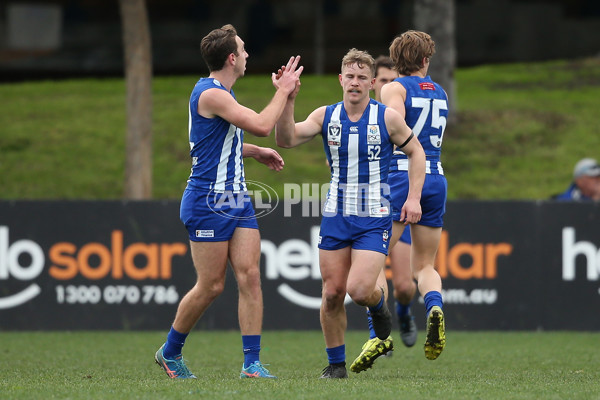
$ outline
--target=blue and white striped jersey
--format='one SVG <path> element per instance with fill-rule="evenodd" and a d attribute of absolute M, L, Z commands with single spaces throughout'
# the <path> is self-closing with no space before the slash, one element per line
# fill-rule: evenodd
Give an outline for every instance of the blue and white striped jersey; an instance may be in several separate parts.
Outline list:
<path fill-rule="evenodd" d="M 390 215 L 389 196 L 389 188 L 387 184 L 387 179 L 393 147 L 385 124 L 384 117 L 386 106 L 372 99 L 358 122 L 350 121 L 342 102 L 333 105 L 327 106 L 323 123 L 322 132 L 324 147 L 331 171 L 331 180 L 326 202 L 323 210 L 324 214 L 336 213 L 372 217 L 381 217 Z"/>
<path fill-rule="evenodd" d="M 196 84 L 191 95 L 189 105 L 189 140 L 192 163 L 191 173 L 188 180 L 188 187 L 194 189 L 205 189 L 219 192 L 231 191 L 235 193 L 246 191 L 246 185 L 244 179 L 244 170 L 242 153 L 243 139 L 243 130 L 237 127 L 220 117 L 206 118 L 198 114 L 198 100 L 203 91 L 213 88 L 226 90 L 217 79 L 209 78 L 201 78 Z M 229 93 L 235 98 L 233 90 Z"/>
<path fill-rule="evenodd" d="M 440 85 L 432 81 L 430 77 L 406 76 L 393 80 L 402 84 L 406 90 L 405 108 L 406 112 L 405 121 L 419 140 L 426 155 L 426 174 L 443 174 L 440 158 L 442 142 L 448 114 L 448 101 L 446 92 Z M 408 158 L 401 150 L 395 150 L 389 171 L 408 171 Z"/>

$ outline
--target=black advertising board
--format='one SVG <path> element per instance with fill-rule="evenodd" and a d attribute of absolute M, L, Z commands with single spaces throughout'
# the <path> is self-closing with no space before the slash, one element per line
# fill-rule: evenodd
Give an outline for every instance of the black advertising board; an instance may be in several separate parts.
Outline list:
<path fill-rule="evenodd" d="M 107 329 L 169 329 L 180 298 L 194 285 L 196 277 L 189 252 L 187 234 L 179 219 L 179 201 L 1 201 L 0 206 L 0 330 Z M 443 279 L 445 312 L 449 330 L 600 330 L 600 319 L 590 317 L 600 306 L 600 204 L 541 202 L 497 202 L 449 201 L 436 265 Z M 319 329 L 319 310 L 321 286 L 318 261 L 319 204 L 280 204 L 256 206 L 262 241 L 261 271 L 265 313 L 263 329 Z M 233 274 L 228 272 L 225 290 L 200 320 L 197 329 L 237 329 L 237 288 Z M 364 309 L 349 302 L 347 306 L 349 329 L 367 329 Z M 421 330 L 425 318 L 422 302 L 415 298 L 413 310 Z"/>

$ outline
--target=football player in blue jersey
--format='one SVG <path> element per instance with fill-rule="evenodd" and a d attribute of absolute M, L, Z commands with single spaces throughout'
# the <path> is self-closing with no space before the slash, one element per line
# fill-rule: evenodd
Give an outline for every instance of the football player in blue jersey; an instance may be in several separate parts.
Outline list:
<path fill-rule="evenodd" d="M 343 102 L 317 108 L 303 122 L 294 123 L 294 104 L 298 89 L 290 94 L 285 109 L 276 125 L 276 140 L 278 145 L 285 148 L 295 147 L 321 134 L 331 173 L 330 187 L 324 207 L 319 240 L 319 260 L 323 286 L 320 316 L 329 365 L 322 372 L 321 378 L 346 378 L 345 355 L 345 333 L 347 322 L 344 301 L 346 292 L 357 305 L 369 307 L 375 333 L 381 340 L 390 336 L 392 321 L 382 288 L 376 285 L 377 278 L 384 265 L 388 250 L 392 224 L 387 178 L 394 144 L 402 149 L 411 161 L 408 172 L 410 179 L 408 194 L 400 211 L 402 221 L 415 224 L 421 218 L 420 199 L 425 173 L 425 158 L 423 150 L 400 114 L 369 97 L 374 81 L 374 60 L 367 52 L 351 49 L 343 58 L 339 80 L 343 90 Z"/>
<path fill-rule="evenodd" d="M 210 72 L 209 76 L 198 81 L 193 89 L 189 103 L 189 140 L 192 169 L 181 203 L 180 216 L 188 231 L 192 258 L 197 274 L 197 283 L 180 301 L 175 318 L 165 344 L 155 353 L 155 360 L 165 371 L 170 378 L 197 378 L 187 367 L 182 356 L 182 348 L 188 335 L 207 308 L 223 292 L 228 259 L 231 264 L 237 281 L 239 294 L 238 313 L 244 357 L 240 378 L 275 378 L 260 361 L 259 356 L 263 315 L 263 303 L 259 271 L 260 237 L 253 207 L 247 192 L 242 157 L 252 157 L 276 170 L 282 169 L 283 161 L 275 150 L 242 143 L 244 130 L 257 136 L 268 136 L 283 111 L 288 97 L 298 84 L 303 67 L 298 67 L 299 57 L 291 57 L 283 74 L 271 77 L 278 90 L 271 101 L 259 114 L 237 102 L 232 88 L 236 81 L 244 75 L 248 54 L 241 39 L 232 25 L 226 25 L 211 32 L 201 40 L 201 52 Z M 210 358 L 204 357 L 203 364 L 208 365 Z M 218 358 L 218 351 L 212 355 Z"/>
<path fill-rule="evenodd" d="M 393 296 L 395 300 L 395 309 L 399 323 L 401 340 L 405 346 L 412 347 L 417 339 L 417 328 L 410 310 L 410 306 L 416 292 L 416 285 L 413 279 L 410 264 L 410 248 L 411 242 L 410 229 L 405 229 L 397 242 L 390 242 L 389 256 L 393 287 Z M 375 360 L 379 357 L 385 355 L 392 356 L 393 342 L 391 336 L 383 340 L 379 339 L 374 332 L 370 315 L 367 310 L 370 337 L 363 346 L 361 352 L 351 364 L 351 371 L 358 373 L 372 367 Z M 381 87 L 399 77 L 391 57 L 382 55 L 375 59 L 375 81 L 373 87 L 373 93 L 376 101 L 381 101 Z M 378 286 L 384 287 L 387 291 L 387 278 L 383 269 L 377 281 Z M 394 197 L 393 191 L 390 197 Z"/>
<path fill-rule="evenodd" d="M 426 335 L 424 350 L 426 358 L 432 360 L 437 359 L 445 347 L 445 324 L 441 292 L 442 286 L 441 278 L 433 266 L 441 237 L 447 194 L 447 184 L 440 160 L 441 148 L 448 115 L 448 99 L 445 90 L 427 75 L 430 59 L 435 51 L 435 44 L 428 33 L 410 30 L 395 38 L 390 45 L 390 55 L 401 77 L 384 86 L 381 93 L 382 102 L 402 115 L 420 142 L 426 154 L 426 176 L 420 201 L 423 214 L 420 221 L 410 226 L 412 239 L 411 256 L 411 269 L 425 303 L 426 313 Z M 403 150 L 395 151 L 390 168 L 389 181 L 393 197 L 394 236 L 401 235 L 406 225 L 401 219 L 400 209 L 409 190 L 409 161 Z"/>

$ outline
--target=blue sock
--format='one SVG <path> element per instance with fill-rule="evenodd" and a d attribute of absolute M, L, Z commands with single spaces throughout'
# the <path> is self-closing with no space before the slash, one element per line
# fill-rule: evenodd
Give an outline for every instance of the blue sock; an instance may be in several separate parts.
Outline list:
<path fill-rule="evenodd" d="M 256 361 L 259 361 L 259 355 L 261 348 L 260 344 L 261 340 L 261 335 L 242 335 L 242 339 L 244 358 L 244 368 L 246 368 L 252 364 Z"/>
<path fill-rule="evenodd" d="M 408 314 L 409 314 L 410 310 L 411 303 L 410 303 L 407 305 L 400 304 L 399 302 L 396 302 L 396 312 L 399 318 L 400 318 Z"/>
<path fill-rule="evenodd" d="M 377 305 L 368 307 L 371 312 L 375 312 L 381 309 L 383 305 L 385 298 L 383 291 L 381 297 L 381 298 L 378 304 Z"/>
<path fill-rule="evenodd" d="M 345 344 L 332 348 L 326 348 L 328 359 L 329 364 L 333 364 L 344 363 L 345 361 Z"/>
<path fill-rule="evenodd" d="M 185 343 L 188 334 L 181 333 L 176 331 L 172 326 L 167 336 L 167 340 L 163 349 L 163 357 L 169 359 L 173 359 L 182 353 L 182 349 Z"/>
<path fill-rule="evenodd" d="M 426 309 L 426 316 L 428 316 L 430 311 L 433 306 L 438 306 L 443 309 L 443 303 L 441 294 L 437 291 L 431 291 L 427 293 L 426 293 L 424 297 L 424 301 Z"/>
<path fill-rule="evenodd" d="M 367 308 L 367 312 L 368 326 L 370 334 L 369 339 L 372 339 L 376 337 L 375 331 L 374 331 L 372 318 L 369 310 Z"/>

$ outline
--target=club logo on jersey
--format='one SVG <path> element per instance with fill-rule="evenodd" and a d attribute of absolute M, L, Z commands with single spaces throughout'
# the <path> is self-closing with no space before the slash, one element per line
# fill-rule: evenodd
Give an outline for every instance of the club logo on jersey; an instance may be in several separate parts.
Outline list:
<path fill-rule="evenodd" d="M 351 126 L 350 129 L 350 133 L 358 133 L 358 127 L 356 126 Z"/>
<path fill-rule="evenodd" d="M 419 85 L 421 90 L 434 90 L 435 92 L 435 87 L 433 83 L 429 82 L 420 82 Z"/>
<path fill-rule="evenodd" d="M 379 127 L 378 125 L 368 125 L 367 134 L 367 144 L 374 145 L 381 144 L 381 141 Z"/>
<path fill-rule="evenodd" d="M 330 123 L 328 124 L 327 135 L 328 145 L 331 146 L 336 146 L 336 147 L 341 145 L 341 125 L 336 123 Z"/>

